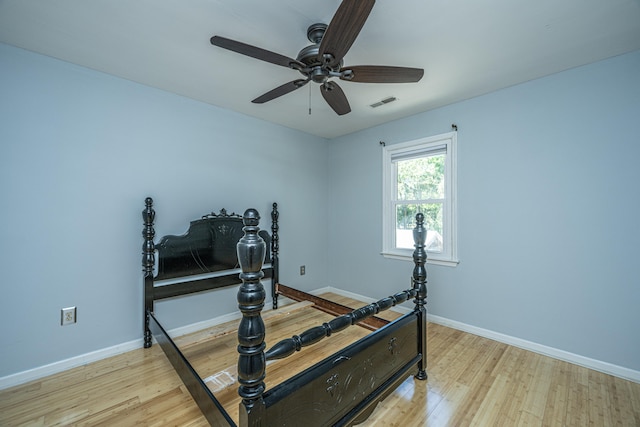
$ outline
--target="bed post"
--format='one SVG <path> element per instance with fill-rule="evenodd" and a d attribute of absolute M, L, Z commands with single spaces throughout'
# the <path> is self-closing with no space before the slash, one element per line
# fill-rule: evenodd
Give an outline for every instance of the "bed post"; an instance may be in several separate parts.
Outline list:
<path fill-rule="evenodd" d="M 424 227 L 424 216 L 421 212 L 416 215 L 416 226 L 413 231 L 414 244 L 415 248 L 413 254 L 413 258 L 415 266 L 413 272 L 413 287 L 416 291 L 415 306 L 415 310 L 418 314 L 418 352 L 423 356 L 418 365 L 418 371 L 414 378 L 421 380 L 427 380 L 426 367 L 427 363 L 426 359 L 427 355 L 427 336 L 426 338 L 427 324 L 426 299 L 427 297 L 427 274 L 425 266 L 427 258 L 427 253 L 425 249 L 425 243 L 427 230 Z"/>
<path fill-rule="evenodd" d="M 279 282 L 279 259 L 278 255 L 279 249 L 279 235 L 278 237 L 279 226 L 278 222 L 279 214 L 276 203 L 274 201 L 271 215 L 272 219 L 272 224 L 271 228 L 272 232 L 271 241 L 271 264 L 272 268 L 271 291 L 273 303 L 273 308 L 274 310 L 278 308 L 278 293 L 277 286 Z"/>
<path fill-rule="evenodd" d="M 146 207 L 142 212 L 144 227 L 142 234 L 144 238 L 142 264 L 144 276 L 144 321 L 143 325 L 144 337 L 144 347 L 148 348 L 152 346 L 151 333 L 149 327 L 149 319 L 148 312 L 153 312 L 153 272 L 155 261 L 155 250 L 154 239 L 155 231 L 153 227 L 155 215 L 153 207 L 153 201 L 151 197 L 147 197 L 145 200 Z"/>
<path fill-rule="evenodd" d="M 237 296 L 238 306 L 243 315 L 238 330 L 238 376 L 239 388 L 238 392 L 242 399 L 239 410 L 240 414 L 240 426 L 259 425 L 264 413 L 264 403 L 261 397 L 266 387 L 264 382 L 266 361 L 264 352 L 265 327 L 261 314 L 266 294 L 260 280 L 264 275 L 262 270 L 266 249 L 266 245 L 263 239 L 258 235 L 259 213 L 254 209 L 247 209 L 243 215 L 244 235 L 237 244 L 237 251 L 238 259 L 242 272 L 239 277 L 242 281 Z"/>

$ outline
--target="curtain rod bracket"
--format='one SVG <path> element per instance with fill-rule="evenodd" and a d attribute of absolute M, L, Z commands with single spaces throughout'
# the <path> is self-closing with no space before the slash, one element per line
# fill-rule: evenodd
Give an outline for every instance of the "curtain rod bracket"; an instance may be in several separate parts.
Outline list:
<path fill-rule="evenodd" d="M 456 124 L 452 124 L 451 126 L 453 131 L 457 131 L 458 129 L 458 128 Z"/>
<path fill-rule="evenodd" d="M 386 147 L 386 143 L 383 141 L 379 141 L 379 144 L 384 147 L 385 145 Z"/>

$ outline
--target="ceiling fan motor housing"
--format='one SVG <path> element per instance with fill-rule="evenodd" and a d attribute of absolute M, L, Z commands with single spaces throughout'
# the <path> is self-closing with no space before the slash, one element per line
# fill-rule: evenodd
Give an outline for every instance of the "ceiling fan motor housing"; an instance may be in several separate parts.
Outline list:
<path fill-rule="evenodd" d="M 339 72 L 342 66 L 343 61 L 332 67 L 322 61 L 322 58 L 319 57 L 320 44 L 323 36 L 327 28 L 327 24 L 318 23 L 310 25 L 307 32 L 308 39 L 315 44 L 307 46 L 299 52 L 296 59 L 300 62 L 306 65 L 305 69 L 300 70 L 300 72 L 314 82 L 321 84 L 326 82 L 331 76 L 331 72 Z"/>

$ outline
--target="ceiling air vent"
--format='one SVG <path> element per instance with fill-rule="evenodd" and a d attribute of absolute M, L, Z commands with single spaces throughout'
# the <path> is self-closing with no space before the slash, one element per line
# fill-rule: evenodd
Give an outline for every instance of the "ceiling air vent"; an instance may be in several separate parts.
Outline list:
<path fill-rule="evenodd" d="M 396 101 L 398 99 L 395 97 L 388 97 L 386 98 L 370 105 L 373 109 L 374 108 Z"/>

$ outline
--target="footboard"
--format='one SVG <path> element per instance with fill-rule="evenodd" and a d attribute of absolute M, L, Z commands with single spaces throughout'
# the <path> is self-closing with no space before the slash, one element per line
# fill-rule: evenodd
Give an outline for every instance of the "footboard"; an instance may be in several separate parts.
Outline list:
<path fill-rule="evenodd" d="M 264 305 L 265 293 L 261 283 L 265 244 L 258 236 L 259 214 L 248 209 L 244 217 L 244 236 L 237 244 L 242 283 L 238 292 L 238 306 L 243 316 L 238 331 L 238 392 L 242 399 L 239 425 L 243 427 L 299 425 L 312 426 L 350 426 L 366 419 L 378 403 L 414 372 L 418 380 L 426 380 L 426 263 L 424 215 L 416 215 L 417 225 L 413 232 L 415 245 L 412 289 L 400 293 L 346 314 L 280 342 L 265 352 L 265 328 L 260 313 Z M 265 391 L 266 360 L 284 358 L 339 331 L 400 302 L 406 301 L 409 297 L 414 297 L 415 307 L 413 311 L 367 336 L 272 389 Z"/>
<path fill-rule="evenodd" d="M 417 363 L 423 359 L 416 344 L 416 335 L 418 330 L 419 314 L 412 312 L 367 336 L 265 393 L 263 397 L 265 410 L 252 412 L 248 425 L 298 425 L 303 419 L 305 426 L 347 426 L 366 419 L 375 406 L 402 382 L 417 371 Z"/>

